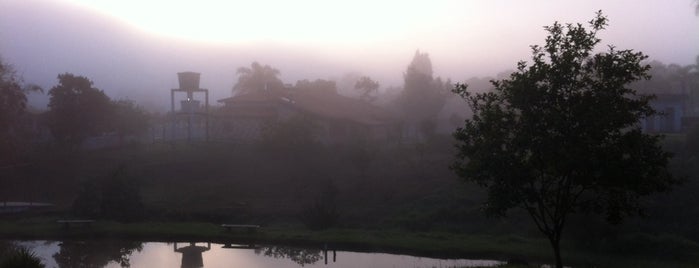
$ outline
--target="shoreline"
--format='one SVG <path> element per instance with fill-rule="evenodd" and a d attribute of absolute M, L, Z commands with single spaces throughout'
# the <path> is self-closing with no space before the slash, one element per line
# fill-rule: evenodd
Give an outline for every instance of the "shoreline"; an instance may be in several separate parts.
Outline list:
<path fill-rule="evenodd" d="M 505 261 L 512 259 L 525 260 L 529 263 L 550 263 L 552 259 L 547 241 L 542 238 L 523 237 L 509 234 L 498 235 L 434 232 L 412 232 L 399 230 L 349 229 L 332 229 L 320 231 L 311 231 L 303 228 L 290 226 L 262 226 L 257 232 L 237 231 L 227 231 L 218 224 L 199 222 L 153 222 L 121 223 L 106 221 L 97 221 L 91 226 L 66 229 L 57 223 L 55 219 L 40 218 L 19 220 L 0 220 L 0 240 L 51 240 L 55 241 L 76 240 L 117 240 L 151 242 L 208 242 L 220 244 L 240 244 L 273 245 L 321 249 L 325 248 L 342 251 L 386 253 L 445 259 L 487 259 Z M 589 249 L 566 245 L 564 251 L 568 263 L 576 267 L 695 267 L 699 261 L 699 256 L 696 252 L 696 243 L 688 240 L 683 259 L 661 254 L 651 255 L 640 253 L 629 253 L 621 255 L 611 252 L 595 252 Z M 663 242 L 663 235 L 657 235 L 650 238 Z"/>
<path fill-rule="evenodd" d="M 501 237 L 486 235 L 472 235 L 429 232 L 410 232 L 395 230 L 331 229 L 320 231 L 313 231 L 292 227 L 261 227 L 257 232 L 237 231 L 228 231 L 216 224 L 200 222 L 155 222 L 121 223 L 102 221 L 96 222 L 89 226 L 72 227 L 67 229 L 55 222 L 43 222 L 23 223 L 8 221 L 0 221 L 0 240 L 83 240 L 87 239 L 104 240 L 122 240 L 152 242 L 175 242 L 192 241 L 224 244 L 228 243 L 237 244 L 281 245 L 314 248 L 322 248 L 326 246 L 332 249 L 359 252 L 376 252 L 449 259 L 460 258 L 486 258 L 507 259 L 513 256 L 522 257 L 522 255 L 503 248 L 498 249 L 488 245 L 490 240 L 501 240 Z M 545 260 L 548 252 L 530 252 L 540 260 Z M 517 252 L 525 248 L 514 247 Z M 544 240 L 526 243 L 540 243 Z"/>

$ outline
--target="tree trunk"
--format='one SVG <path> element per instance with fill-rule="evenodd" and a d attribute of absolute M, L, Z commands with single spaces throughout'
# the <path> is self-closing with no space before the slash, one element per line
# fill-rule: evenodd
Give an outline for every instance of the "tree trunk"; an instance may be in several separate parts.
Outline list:
<path fill-rule="evenodd" d="M 549 235 L 549 240 L 553 249 L 556 262 L 555 265 L 556 268 L 563 268 L 562 259 L 561 260 L 560 249 L 560 231 L 559 234 L 553 234 Z"/>

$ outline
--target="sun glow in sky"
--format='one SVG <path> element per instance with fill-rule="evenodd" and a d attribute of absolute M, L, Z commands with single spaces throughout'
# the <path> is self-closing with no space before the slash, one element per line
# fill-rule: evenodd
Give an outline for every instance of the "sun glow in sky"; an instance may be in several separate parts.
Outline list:
<path fill-rule="evenodd" d="M 160 101 L 162 92 L 143 89 L 172 88 L 176 82 L 174 74 L 183 70 L 195 70 L 205 74 L 205 82 L 215 98 L 228 97 L 235 80 L 235 69 L 255 61 L 273 66 L 281 71 L 281 79 L 288 84 L 303 79 L 339 79 L 353 71 L 379 80 L 383 88 L 402 85 L 404 70 L 416 50 L 429 53 L 436 76 L 462 81 L 471 77 L 493 76 L 516 67 L 517 61 L 530 58 L 530 45 L 543 43 L 546 33 L 542 27 L 557 22 L 586 24 L 599 9 L 610 19 L 609 27 L 598 36 L 602 38 L 601 51 L 610 43 L 620 49 L 631 49 L 644 52 L 653 60 L 683 65 L 694 64 L 699 51 L 699 19 L 695 0 L 525 0 L 436 0 L 426 1 L 384 0 L 269 0 L 227 1 L 201 0 L 195 1 L 129 0 L 0 0 L 0 56 L 24 74 L 24 79 L 49 88 L 55 83 L 56 73 L 70 72 L 87 76 L 113 96 L 140 98 L 151 96 L 154 102 Z"/>
<path fill-rule="evenodd" d="M 290 45 L 307 49 L 337 53 L 405 49 L 410 50 L 421 49 L 436 53 L 471 55 L 497 54 L 506 57 L 522 58 L 523 53 L 528 53 L 528 46 L 540 42 L 545 34 L 541 27 L 554 21 L 569 22 L 585 22 L 591 19 L 596 11 L 601 10 L 611 19 L 610 28 L 602 39 L 618 46 L 638 49 L 663 57 L 652 50 L 665 48 L 671 43 L 660 43 L 665 41 L 683 39 L 690 43 L 699 34 L 689 37 L 692 30 L 687 26 L 697 22 L 692 0 L 646 1 L 640 3 L 634 0 L 606 1 L 602 0 L 572 1 L 529 0 L 525 3 L 502 0 L 474 1 L 435 0 L 431 1 L 311 0 L 279 1 L 275 0 L 233 1 L 202 0 L 198 1 L 132 0 L 68 0 L 78 5 L 120 20 L 152 35 L 198 42 L 235 45 L 260 44 Z"/>
<path fill-rule="evenodd" d="M 417 23 L 424 23 L 425 16 L 430 16 L 441 6 L 419 4 L 409 1 L 394 2 L 390 1 L 334 1 L 312 0 L 282 1 L 142 1 L 135 0 L 117 1 L 73 0 L 79 4 L 115 17 L 149 32 L 169 36 L 195 40 L 232 43 L 251 42 L 276 42 L 287 43 L 316 42 L 339 44 L 374 41 L 389 38 L 399 38 L 421 27 Z"/>

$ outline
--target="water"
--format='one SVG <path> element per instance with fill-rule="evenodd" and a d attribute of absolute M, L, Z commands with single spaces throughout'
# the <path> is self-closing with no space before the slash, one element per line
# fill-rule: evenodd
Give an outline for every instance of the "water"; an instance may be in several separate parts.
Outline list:
<path fill-rule="evenodd" d="M 357 268 L 374 267 L 456 267 L 495 266 L 503 262 L 492 260 L 448 259 L 439 259 L 396 254 L 338 251 L 280 246 L 258 246 L 208 243 L 204 242 L 193 243 L 187 242 L 168 243 L 157 242 L 105 241 L 17 241 L 13 243 L 31 248 L 48 268 L 57 267 L 158 267 L 205 267 L 209 268 L 224 267 L 244 267 L 248 268 L 265 267 L 285 268 L 298 267 Z"/>

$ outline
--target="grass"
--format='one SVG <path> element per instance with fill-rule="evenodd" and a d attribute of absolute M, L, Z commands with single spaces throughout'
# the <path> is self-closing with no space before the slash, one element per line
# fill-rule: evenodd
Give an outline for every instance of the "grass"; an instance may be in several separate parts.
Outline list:
<path fill-rule="evenodd" d="M 410 232 L 394 230 L 333 229 L 322 231 L 311 231 L 301 228 L 285 226 L 267 226 L 254 233 L 243 231 L 228 232 L 216 224 L 211 223 L 193 222 L 166 223 L 162 222 L 121 223 L 104 221 L 96 222 L 93 226 L 65 229 L 50 218 L 35 218 L 13 221 L 0 221 L 0 237 L 7 239 L 31 239 L 52 240 L 75 239 L 128 239 L 140 241 L 208 241 L 222 243 L 234 242 L 241 243 L 274 244 L 316 247 L 328 245 L 339 250 L 397 253 L 423 256 L 453 258 L 484 258 L 506 260 L 513 258 L 526 260 L 531 263 L 547 263 L 551 255 L 548 243 L 544 239 L 511 235 L 492 235 L 438 232 Z M 642 235 L 625 237 L 608 247 L 627 247 L 624 253 L 606 249 L 597 250 L 564 244 L 564 261 L 574 267 L 696 267 L 699 262 L 699 245 L 695 242 L 671 235 Z"/>
<path fill-rule="evenodd" d="M 32 216 L 24 219 L 0 220 L 0 237 L 10 239 L 69 239 L 114 238 L 144 241 L 204 240 L 215 242 L 246 242 L 318 246 L 328 243 L 339 248 L 366 251 L 396 252 L 439 257 L 469 257 L 502 259 L 517 258 L 536 263 L 550 262 L 551 252 L 548 244 L 536 230 L 525 213 L 515 211 L 504 219 L 486 219 L 479 209 L 486 193 L 474 185 L 462 183 L 446 168 L 453 159 L 448 146 L 431 148 L 419 155 L 411 148 L 381 148 L 372 160 L 363 177 L 352 162 L 351 148 L 328 148 L 300 157 L 262 151 L 252 146 L 198 143 L 170 145 L 156 144 L 73 153 L 51 152 L 37 156 L 36 165 L 24 170 L 1 170 L 0 196 L 12 200 L 34 200 L 57 204 L 57 212 L 48 216 Z M 576 267 L 697 267 L 699 262 L 697 241 L 699 236 L 690 236 L 697 215 L 686 205 L 696 204 L 695 185 L 686 184 L 684 189 L 658 201 L 654 212 L 663 214 L 650 224 L 627 224 L 612 231 L 622 236 L 606 239 L 606 235 L 585 221 L 569 228 L 584 230 L 582 235 L 565 237 L 563 241 L 564 260 Z M 101 179 L 119 165 L 125 165 L 139 187 L 149 215 L 146 222 L 125 224 L 100 221 L 90 228 L 62 229 L 55 221 L 65 213 L 76 196 L 81 180 Z M 329 182 L 337 189 L 337 204 L 341 217 L 338 229 L 312 232 L 300 227 L 299 214 Z M 265 227 L 259 233 L 225 232 L 216 223 L 259 223 Z M 671 234 L 660 234 L 658 230 L 682 234 L 694 240 Z"/>

